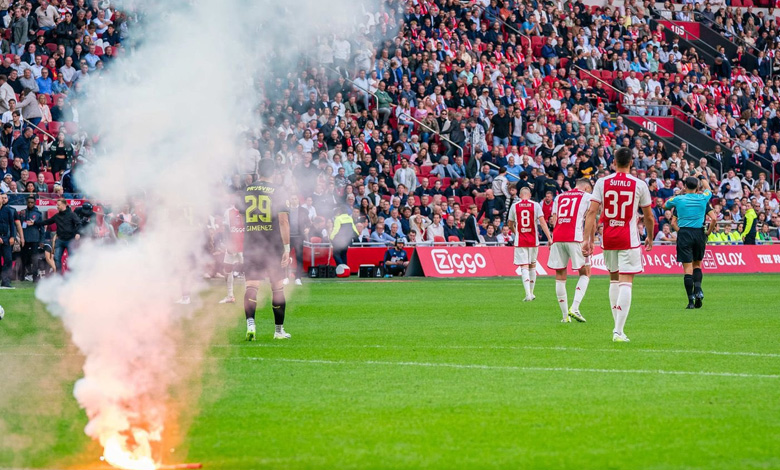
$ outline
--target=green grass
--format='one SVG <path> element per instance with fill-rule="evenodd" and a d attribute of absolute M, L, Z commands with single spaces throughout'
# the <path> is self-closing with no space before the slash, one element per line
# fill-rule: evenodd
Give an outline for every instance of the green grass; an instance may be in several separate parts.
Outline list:
<path fill-rule="evenodd" d="M 536 302 L 524 304 L 518 280 L 423 280 L 408 282 L 311 282 L 290 298 L 286 329 L 294 336 L 290 342 L 274 342 L 268 305 L 258 319 L 259 342 L 244 344 L 241 307 L 213 307 L 199 316 L 220 314 L 227 319 L 214 337 L 201 381 L 202 391 L 188 413 L 184 441 L 173 455 L 176 461 L 200 461 L 209 469 L 523 468 L 664 469 L 780 469 L 780 350 L 777 301 L 780 275 L 705 276 L 706 303 L 702 310 L 685 311 L 682 278 L 638 276 L 626 330 L 631 344 L 612 344 L 606 278 L 593 278 L 582 308 L 588 324 L 560 324 L 552 278 L 539 279 Z M 0 325 L 0 467 L 76 468 L 95 461 L 99 451 L 81 432 L 86 420 L 72 398 L 71 387 L 80 374 L 78 356 L 51 354 L 74 353 L 59 323 L 33 302 L 33 290 L 0 291 L 7 317 Z M 220 298 L 217 286 L 208 301 Z M 575 281 L 569 280 L 570 299 Z"/>

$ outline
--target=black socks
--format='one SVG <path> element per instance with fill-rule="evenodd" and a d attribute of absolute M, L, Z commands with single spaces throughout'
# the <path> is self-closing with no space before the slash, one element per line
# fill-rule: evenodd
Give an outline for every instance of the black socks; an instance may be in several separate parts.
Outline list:
<path fill-rule="evenodd" d="M 699 268 L 695 268 L 692 275 L 694 286 L 694 292 L 697 293 L 701 292 L 702 276 L 703 278 L 702 270 Z"/>
<path fill-rule="evenodd" d="M 688 299 L 692 301 L 694 296 L 694 279 L 693 275 L 688 274 L 684 274 L 684 281 L 685 287 L 687 294 Z"/>
<path fill-rule="evenodd" d="M 283 289 L 277 290 L 273 290 L 272 297 L 272 307 L 274 315 L 275 325 L 284 325 L 286 303 Z"/>
<path fill-rule="evenodd" d="M 254 319 L 257 305 L 256 297 L 257 295 L 257 287 L 252 287 L 248 286 L 245 291 L 244 300 L 245 315 L 247 319 Z"/>

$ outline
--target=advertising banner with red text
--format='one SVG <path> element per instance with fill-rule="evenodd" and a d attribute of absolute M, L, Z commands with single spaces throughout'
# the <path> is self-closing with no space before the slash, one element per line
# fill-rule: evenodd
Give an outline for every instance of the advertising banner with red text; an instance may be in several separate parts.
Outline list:
<path fill-rule="evenodd" d="M 513 264 L 513 247 L 417 247 L 414 253 L 408 275 L 413 276 L 442 277 L 472 277 L 519 276 L 519 268 Z M 748 246 L 739 245 L 731 246 L 721 246 L 713 245 L 707 247 L 702 268 L 709 273 L 780 273 L 780 245 Z M 650 252 L 642 250 L 644 274 L 683 274 L 682 265 L 676 262 L 676 246 L 655 246 Z M 546 265 L 549 255 L 549 247 L 543 246 L 538 248 L 537 275 L 555 275 Z M 592 258 L 592 275 L 608 275 L 601 249 L 597 247 Z"/>
<path fill-rule="evenodd" d="M 660 137 L 669 138 L 674 136 L 674 117 L 643 116 L 625 116 L 644 128 Z"/>

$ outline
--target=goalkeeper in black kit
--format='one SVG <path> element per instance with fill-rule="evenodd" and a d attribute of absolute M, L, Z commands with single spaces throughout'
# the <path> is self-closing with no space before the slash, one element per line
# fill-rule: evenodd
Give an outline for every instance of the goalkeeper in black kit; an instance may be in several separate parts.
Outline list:
<path fill-rule="evenodd" d="M 251 184 L 245 189 L 243 210 L 245 215 L 244 261 L 246 281 L 246 290 L 244 298 L 244 305 L 247 324 L 246 341 L 254 341 L 256 337 L 255 316 L 258 289 L 261 281 L 266 278 L 270 281 L 272 292 L 272 305 L 275 323 L 274 339 L 290 339 L 290 334 L 286 333 L 283 326 L 284 322 L 286 305 L 283 284 L 285 269 L 290 263 L 290 247 L 289 200 L 283 188 L 272 181 L 277 167 L 273 160 L 267 159 L 260 161 L 258 166 L 259 180 Z"/>

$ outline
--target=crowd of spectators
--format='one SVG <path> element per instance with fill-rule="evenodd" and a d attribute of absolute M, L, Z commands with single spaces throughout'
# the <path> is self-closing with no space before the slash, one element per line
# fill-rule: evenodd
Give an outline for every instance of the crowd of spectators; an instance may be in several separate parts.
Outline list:
<path fill-rule="evenodd" d="M 508 209 L 522 187 L 529 187 L 549 218 L 553 198 L 581 177 L 596 179 L 612 172 L 614 149 L 626 145 L 635 153 L 635 174 L 648 182 L 655 200 L 656 232 L 646 235 L 673 242 L 673 233 L 663 226 L 671 220 L 658 205 L 681 190 L 681 180 L 698 167 L 717 189 L 713 207 L 723 228 L 711 241 L 738 243 L 739 224 L 756 204 L 758 229 L 767 242 L 777 235 L 780 194 L 774 162 L 780 160 L 780 117 L 777 113 L 780 79 L 775 79 L 776 24 L 771 15 L 702 2 L 658 6 L 650 1 L 590 7 L 580 1 L 550 2 L 507 0 L 384 0 L 359 32 L 320 38 L 298 70 L 267 79 L 262 85 L 261 128 L 245 134 L 235 175 L 226 187 L 238 190 L 253 177 L 259 160 L 272 157 L 278 163 L 279 178 L 292 188 L 308 216 L 305 236 L 327 242 L 333 235 L 334 218 L 344 212 L 351 214 L 360 243 L 394 245 L 399 238 L 409 243 L 511 244 L 513 240 L 505 224 Z M 119 11 L 99 9 L 96 1 L 39 0 L 8 5 L 0 50 L 7 54 L 0 68 L 0 106 L 5 129 L 0 136 L 0 189 L 13 195 L 27 189 L 53 191 L 57 181 L 60 194 L 74 189 L 67 178 L 73 157 L 91 151 L 89 138 L 73 144 L 78 134 L 78 103 L 83 83 L 102 75 L 121 46 L 128 19 Z M 684 144 L 679 152 L 667 149 L 664 142 L 628 127 L 619 113 L 667 115 L 673 107 L 720 144 L 706 160 L 692 161 Z M 651 28 L 651 19 L 686 20 L 690 16 L 709 21 L 759 56 L 759 67 L 746 71 L 741 50 L 729 58 L 722 49 L 712 65 L 694 48 L 684 49 L 677 38 L 668 39 L 662 27 Z M 749 160 L 764 169 L 755 176 L 748 171 Z"/>
<path fill-rule="evenodd" d="M 86 99 L 84 88 L 91 80 L 99 80 L 121 48 L 127 32 L 128 17 L 107 3 L 94 0 L 46 0 L 18 1 L 0 0 L 0 173 L 1 213 L 13 215 L 14 224 L 0 223 L 0 252 L 2 259 L 2 286 L 8 287 L 10 278 L 34 280 L 47 271 L 61 270 L 63 254 L 70 241 L 79 238 L 73 230 L 94 232 L 95 237 L 106 238 L 127 235 L 135 230 L 130 210 L 119 212 L 110 226 L 100 212 L 96 224 L 87 224 L 94 217 L 89 203 L 83 209 L 71 210 L 70 205 L 75 200 L 82 203 L 74 185 L 72 169 L 76 159 L 90 159 L 94 151 L 91 140 L 79 128 L 79 102 Z M 46 230 L 36 223 L 52 217 L 60 220 L 56 230 Z M 81 212 L 91 214 L 80 224 L 71 224 Z M 46 200 L 52 209 L 42 212 L 36 206 Z M 56 244 L 51 241 L 56 231 L 58 240 Z M 11 274 L 11 259 L 16 269 Z"/>
<path fill-rule="evenodd" d="M 729 137 L 716 136 L 728 149 L 744 147 L 742 133 L 768 126 L 772 131 L 762 139 L 780 138 L 780 116 L 775 114 L 780 82 L 740 69 L 738 56 L 720 60 L 735 65 L 726 77 L 716 64 L 708 65 L 695 49 L 681 50 L 677 40 L 667 41 L 661 29 L 650 29 L 651 17 L 661 18 L 665 11 L 648 2 L 627 1 L 625 6 L 596 8 L 577 2 L 550 3 L 497 0 L 472 2 L 387 0 L 366 36 L 322 38 L 306 71 L 266 82 L 263 131 L 247 137 L 240 173 L 252 168 L 260 158 L 276 158 L 284 180 L 295 185 L 314 222 L 323 228 L 315 235 L 326 242 L 337 207 L 347 206 L 358 229 L 360 243 L 392 245 L 399 237 L 414 245 L 446 242 L 512 244 L 512 237 L 505 225 L 507 210 L 521 187 L 529 187 L 549 218 L 554 196 L 572 187 L 578 177 L 598 178 L 613 171 L 612 155 L 618 146 L 627 146 L 635 153 L 635 174 L 649 182 L 659 225 L 651 236 L 665 238 L 663 224 L 671 221 L 656 205 L 681 191 L 681 180 L 697 167 L 710 178 L 717 193 L 713 205 L 724 230 L 735 231 L 754 201 L 760 202 L 760 229 L 776 238 L 779 194 L 771 165 L 754 177 L 744 165 L 754 154 L 712 151 L 722 165 L 691 161 L 685 147 L 674 152 L 648 134 L 630 129 L 616 111 L 665 115 L 672 104 L 696 116 L 699 108 L 710 106 L 727 119 L 725 130 Z M 587 73 L 611 71 L 606 80 L 595 80 Z M 472 212 L 478 223 L 474 230 L 468 220 Z"/>

